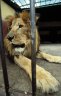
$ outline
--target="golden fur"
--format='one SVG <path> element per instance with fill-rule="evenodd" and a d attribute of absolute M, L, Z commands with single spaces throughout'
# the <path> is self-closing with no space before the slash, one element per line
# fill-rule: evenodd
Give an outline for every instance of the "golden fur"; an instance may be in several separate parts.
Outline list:
<path fill-rule="evenodd" d="M 31 60 L 27 57 L 31 57 L 31 33 L 30 33 L 31 31 L 30 26 L 31 28 L 30 23 L 30 17 L 28 12 L 24 11 L 18 15 L 20 16 L 18 17 L 16 17 L 13 21 L 12 23 L 10 32 L 8 33 L 4 40 L 4 44 L 7 51 L 9 55 L 14 57 L 14 62 L 20 67 L 26 71 L 26 72 L 29 76 L 32 81 L 31 68 Z M 59 82 L 50 74 L 52 73 L 50 73 L 44 69 L 37 65 L 36 66 L 36 80 L 37 84 L 36 84 L 38 88 L 42 89 L 42 92 L 47 92 L 48 94 L 51 90 L 51 92 L 56 92 L 58 89 Z M 37 26 L 35 26 L 36 34 L 36 53 L 38 54 L 36 54 L 38 58 L 43 58 L 49 61 L 50 62 L 56 62 L 61 63 L 61 57 L 57 56 L 53 56 L 42 52 L 40 50 L 39 52 L 40 41 L 39 32 L 38 34 Z M 19 45 L 20 46 L 19 48 L 14 46 L 17 45 L 15 46 Z M 12 39 L 10 42 L 9 38 L 13 38 Z"/>

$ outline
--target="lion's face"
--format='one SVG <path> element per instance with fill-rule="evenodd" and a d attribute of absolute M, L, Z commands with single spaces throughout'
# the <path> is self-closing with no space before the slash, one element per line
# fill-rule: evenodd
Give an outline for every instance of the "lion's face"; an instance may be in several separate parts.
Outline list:
<path fill-rule="evenodd" d="M 31 35 L 30 22 L 29 18 L 28 13 L 24 14 L 26 13 L 22 13 L 19 17 L 20 18 L 15 18 L 12 23 L 10 32 L 9 32 L 7 36 L 9 37 L 7 38 L 11 38 L 11 43 L 13 47 L 14 53 L 15 54 L 22 54 L 29 57 L 30 55 L 31 57 Z M 26 17 L 23 17 L 24 16 Z M 28 16 L 28 17 L 27 18 L 27 16 Z"/>
<path fill-rule="evenodd" d="M 28 53 L 31 53 L 31 48 L 30 43 L 31 45 L 31 37 L 30 33 L 31 35 L 30 30 L 30 22 L 26 21 L 26 23 L 21 16 L 19 18 L 15 18 L 12 23 L 10 32 L 7 34 L 8 39 L 11 40 L 11 43 L 13 47 L 14 53 L 14 54 L 18 54 L 22 53 L 24 55 L 28 54 L 31 55 Z M 27 49 L 27 53 L 26 51 Z M 29 19 L 28 18 L 28 20 L 29 20 Z M 29 47 L 29 48 L 28 49 L 28 47 Z"/>

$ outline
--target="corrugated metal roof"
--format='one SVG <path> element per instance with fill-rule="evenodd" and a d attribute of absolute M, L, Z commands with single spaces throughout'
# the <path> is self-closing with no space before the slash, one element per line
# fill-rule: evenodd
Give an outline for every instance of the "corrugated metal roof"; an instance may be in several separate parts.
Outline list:
<path fill-rule="evenodd" d="M 61 3 L 61 0 L 35 0 L 35 7 L 41 7 L 39 6 L 43 7 L 41 6 L 47 6 L 55 4 L 57 4 Z M 11 0 L 12 2 L 17 4 L 22 8 L 30 8 L 30 0 Z"/>

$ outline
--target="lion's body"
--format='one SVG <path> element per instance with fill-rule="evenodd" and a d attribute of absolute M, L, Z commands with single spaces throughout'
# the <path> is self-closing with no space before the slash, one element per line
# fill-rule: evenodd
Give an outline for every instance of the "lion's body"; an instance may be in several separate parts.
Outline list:
<path fill-rule="evenodd" d="M 29 76 L 32 81 L 31 68 L 31 60 L 27 58 L 30 57 L 31 57 L 31 35 L 30 31 L 31 33 L 30 24 L 29 14 L 25 11 L 23 12 L 21 12 L 23 13 L 19 15 L 19 18 L 15 18 L 12 23 L 11 29 L 9 33 L 7 35 L 4 40 L 4 44 L 7 51 L 9 55 L 14 57 L 14 62 L 18 65 L 23 69 L 24 69 Z M 47 93 L 52 90 L 52 92 L 54 92 L 58 90 L 58 88 L 59 82 L 48 72 L 44 69 L 37 65 L 36 66 L 36 75 L 37 87 L 42 89 L 43 92 L 47 92 Z M 56 62 L 54 61 L 61 63 L 61 57 L 59 57 L 55 56 L 55 57 L 42 52 L 39 52 L 40 40 L 39 34 L 37 28 L 38 27 L 35 27 L 36 33 L 36 53 L 37 57 L 43 58 L 51 62 Z M 11 37 L 11 41 L 9 40 Z M 58 60 L 56 59 L 57 57 L 58 59 Z M 16 24 L 15 22 L 16 20 Z"/>

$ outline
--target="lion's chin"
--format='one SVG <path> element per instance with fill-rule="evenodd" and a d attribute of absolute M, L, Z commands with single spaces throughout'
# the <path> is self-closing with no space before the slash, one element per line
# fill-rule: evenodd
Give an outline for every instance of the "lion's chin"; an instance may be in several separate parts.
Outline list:
<path fill-rule="evenodd" d="M 15 49 L 15 54 L 17 54 L 17 55 L 22 53 L 23 52 L 25 48 L 15 48 L 14 51 Z"/>

